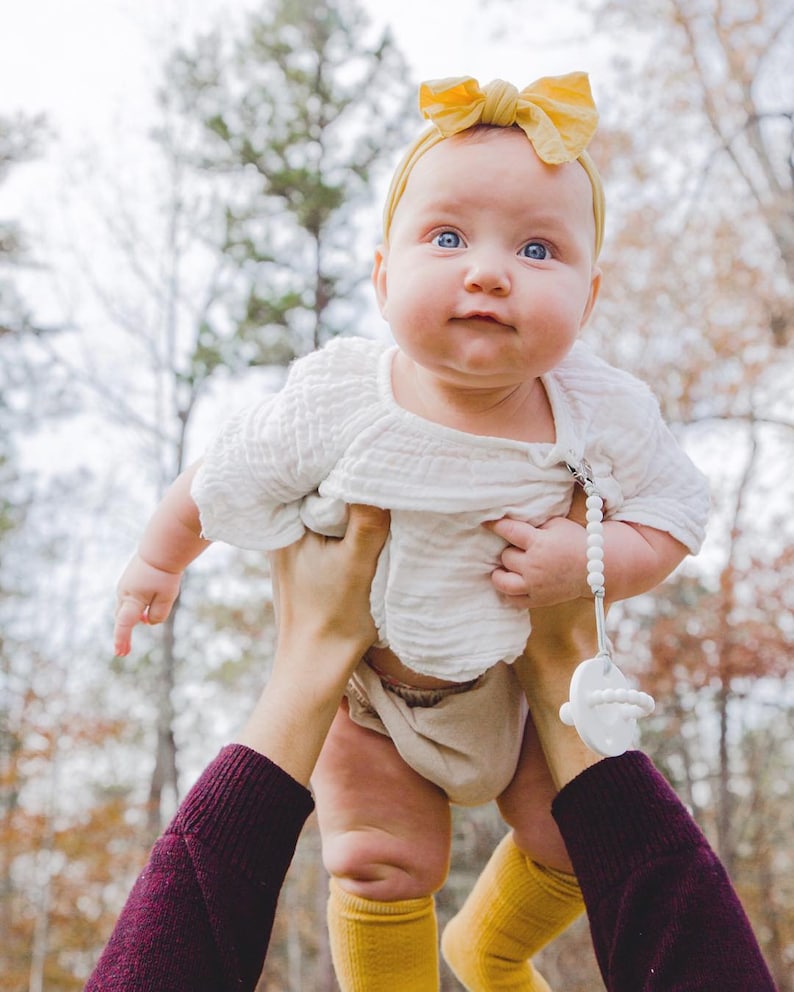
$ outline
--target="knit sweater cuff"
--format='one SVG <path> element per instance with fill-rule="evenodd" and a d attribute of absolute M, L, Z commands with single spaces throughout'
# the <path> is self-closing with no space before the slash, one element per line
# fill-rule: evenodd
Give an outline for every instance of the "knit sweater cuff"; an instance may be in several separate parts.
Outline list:
<path fill-rule="evenodd" d="M 601 888 L 617 883 L 652 858 L 705 845 L 706 840 L 669 784 L 643 752 L 631 751 L 617 757 L 604 759 L 583 772 L 563 788 L 553 801 L 552 812 L 563 836 L 577 876 L 584 890 L 594 884 Z"/>
<path fill-rule="evenodd" d="M 286 873 L 300 832 L 315 805 L 309 791 L 265 756 L 243 745 L 232 744 L 223 748 L 216 759 L 207 767 L 185 798 L 167 832 L 193 836 L 227 862 L 235 864 L 252 879 L 270 883 L 276 870 Z M 283 862 L 279 867 L 273 861 Z"/>

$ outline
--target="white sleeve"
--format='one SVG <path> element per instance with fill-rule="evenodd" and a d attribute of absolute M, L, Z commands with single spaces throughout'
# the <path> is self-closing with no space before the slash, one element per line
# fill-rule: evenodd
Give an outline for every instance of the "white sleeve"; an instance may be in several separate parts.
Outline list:
<path fill-rule="evenodd" d="M 631 379 L 629 388 L 612 391 L 602 405 L 602 409 L 610 408 L 609 424 L 601 437 L 597 439 L 591 464 L 596 478 L 603 473 L 612 477 L 605 485 L 606 514 L 608 518 L 648 526 L 668 533 L 696 555 L 704 539 L 710 503 L 708 481 L 682 449 L 663 419 L 656 399 L 648 388 L 638 380 Z"/>
<path fill-rule="evenodd" d="M 203 536 L 211 540 L 220 540 L 243 548 L 267 550 L 286 546 L 303 536 L 304 528 L 300 516 L 300 505 L 305 496 L 315 491 L 330 469 L 337 454 L 328 447 L 334 432 L 327 429 L 333 406 L 322 403 L 322 385 L 311 372 L 316 360 L 313 355 L 294 364 L 283 389 L 252 408 L 241 411 L 226 422 L 209 447 L 193 482 L 192 495 L 199 509 Z"/>

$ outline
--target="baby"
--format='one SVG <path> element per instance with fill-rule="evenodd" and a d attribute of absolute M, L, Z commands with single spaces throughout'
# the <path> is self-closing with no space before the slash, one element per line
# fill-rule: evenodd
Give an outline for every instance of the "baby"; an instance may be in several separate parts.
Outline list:
<path fill-rule="evenodd" d="M 597 358 L 577 339 L 599 296 L 604 207 L 600 178 L 586 150 L 598 122 L 586 75 L 539 79 L 522 92 L 498 80 L 481 89 L 470 77 L 423 84 L 419 104 L 432 124 L 409 149 L 391 184 L 372 276 L 379 306 L 396 344 L 343 337 L 293 364 L 283 390 L 230 420 L 200 462 L 178 478 L 155 513 L 119 584 L 115 651 L 126 654 L 137 621 L 162 622 L 175 600 L 184 568 L 214 539 L 265 551 L 292 543 L 308 528 L 333 536 L 344 533 L 346 505 L 365 502 L 391 510 L 391 532 L 373 584 L 370 602 L 381 641 L 363 659 L 350 683 L 313 778 L 325 863 L 332 877 L 328 919 L 335 967 L 342 992 L 421 992 L 439 987 L 433 894 L 447 877 L 451 802 L 474 805 L 496 799 L 511 832 L 500 844 L 467 902 L 443 935 L 444 956 L 469 990 L 549 989 L 528 959 L 582 911 L 581 896 L 549 811 L 552 784 L 527 717 L 527 702 L 514 668 L 530 634 L 529 609 L 588 596 L 585 530 L 569 518 L 574 486 L 568 466 L 588 462 L 605 505 L 604 550 L 610 599 L 626 598 L 654 587 L 701 543 L 709 504 L 705 480 L 675 444 L 647 387 Z"/>

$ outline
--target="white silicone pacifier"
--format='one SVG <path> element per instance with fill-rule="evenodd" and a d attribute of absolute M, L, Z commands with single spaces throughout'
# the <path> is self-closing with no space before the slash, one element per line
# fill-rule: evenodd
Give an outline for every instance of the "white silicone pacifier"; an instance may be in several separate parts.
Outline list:
<path fill-rule="evenodd" d="M 581 663 L 572 676 L 568 700 L 560 709 L 560 718 L 566 725 L 574 727 L 588 748 L 604 756 L 617 756 L 631 747 L 635 739 L 637 719 L 652 713 L 656 704 L 649 694 L 628 687 L 626 677 L 612 660 L 606 635 L 604 603 L 603 502 L 596 489 L 589 466 L 584 459 L 577 467 L 569 463 L 568 468 L 587 496 L 587 557 L 588 583 L 594 596 L 598 652 L 596 656 Z"/>

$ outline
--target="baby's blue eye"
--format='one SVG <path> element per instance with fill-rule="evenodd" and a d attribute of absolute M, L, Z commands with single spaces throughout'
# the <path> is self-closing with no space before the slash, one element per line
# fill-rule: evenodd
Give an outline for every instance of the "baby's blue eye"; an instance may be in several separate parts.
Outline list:
<path fill-rule="evenodd" d="M 432 243 L 437 246 L 443 248 L 456 248 L 461 246 L 462 240 L 456 232 L 452 231 L 442 231 L 432 239 Z"/>
<path fill-rule="evenodd" d="M 546 245 L 541 242 L 533 241 L 526 244 L 521 250 L 521 254 L 525 257 L 534 260 L 548 260 L 552 255 Z"/>

